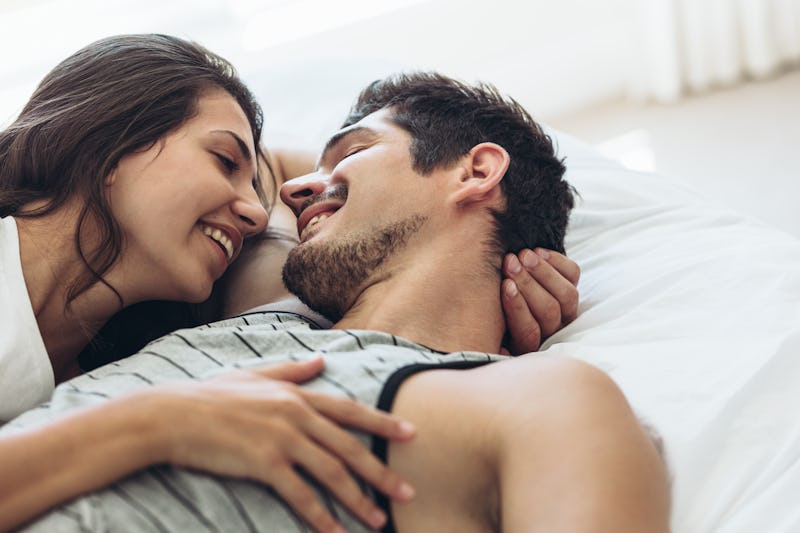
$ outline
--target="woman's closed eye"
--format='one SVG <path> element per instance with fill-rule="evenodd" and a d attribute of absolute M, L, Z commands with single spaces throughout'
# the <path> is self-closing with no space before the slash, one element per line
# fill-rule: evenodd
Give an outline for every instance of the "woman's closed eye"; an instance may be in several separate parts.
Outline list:
<path fill-rule="evenodd" d="M 239 170 L 241 166 L 237 162 L 230 158 L 219 153 L 215 153 L 215 155 L 225 168 L 227 173 L 231 174 Z"/>

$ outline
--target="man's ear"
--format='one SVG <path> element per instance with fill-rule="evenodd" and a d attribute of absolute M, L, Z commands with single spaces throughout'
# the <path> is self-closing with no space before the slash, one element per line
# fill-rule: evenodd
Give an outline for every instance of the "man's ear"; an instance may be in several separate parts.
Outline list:
<path fill-rule="evenodd" d="M 508 168 L 510 161 L 510 156 L 504 148 L 496 143 L 484 142 L 473 147 L 463 160 L 460 166 L 463 170 L 451 198 L 455 203 L 462 204 L 492 200 L 500 192 L 499 185 Z"/>

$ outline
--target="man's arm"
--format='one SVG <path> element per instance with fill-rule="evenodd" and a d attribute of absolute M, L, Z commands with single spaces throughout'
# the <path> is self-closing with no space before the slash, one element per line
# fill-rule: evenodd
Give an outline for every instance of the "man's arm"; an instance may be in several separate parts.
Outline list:
<path fill-rule="evenodd" d="M 436 530 L 530 532 L 667 532 L 669 528 L 669 490 L 665 465 L 659 453 L 614 383 L 603 373 L 585 364 L 568 359 L 544 357 L 523 357 L 470 370 L 430 370 L 411 377 L 401 386 L 392 411 L 414 422 L 419 432 L 414 442 L 389 444 L 389 465 L 416 486 L 417 498 L 409 504 L 391 505 L 398 531 Z"/>
<path fill-rule="evenodd" d="M 502 522 L 506 531 L 636 532 L 645 531 L 653 533 L 669 531 L 669 482 L 663 458 L 620 391 L 607 375 L 588 365 L 562 360 L 535 377 L 532 384 L 521 375 L 539 372 L 536 368 L 520 369 L 511 387 L 536 386 L 542 394 L 525 398 L 536 407 L 527 407 L 518 415 L 506 411 L 501 419 L 506 429 L 500 460 L 501 493 L 506 495 L 502 504 Z"/>

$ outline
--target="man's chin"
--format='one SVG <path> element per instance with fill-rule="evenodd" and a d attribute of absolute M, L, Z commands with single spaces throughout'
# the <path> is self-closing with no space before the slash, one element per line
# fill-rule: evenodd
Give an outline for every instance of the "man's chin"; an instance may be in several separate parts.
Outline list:
<path fill-rule="evenodd" d="M 323 239 L 314 238 L 318 231 L 304 236 L 306 240 L 289 252 L 282 274 L 286 288 L 301 299 L 306 305 L 335 322 L 341 319 L 367 281 L 372 278 L 386 259 L 402 249 L 408 239 L 424 223 L 425 218 L 418 214 L 383 227 L 371 228 L 345 238 L 340 237 Z"/>
<path fill-rule="evenodd" d="M 307 243 L 301 243 L 290 252 L 283 267 L 282 274 L 283 282 L 287 289 L 311 309 L 321 314 L 333 322 L 340 320 L 344 313 L 339 302 L 348 300 L 343 292 L 343 284 L 336 279 L 335 266 L 332 266 L 330 256 L 324 255 L 314 246 Z"/>

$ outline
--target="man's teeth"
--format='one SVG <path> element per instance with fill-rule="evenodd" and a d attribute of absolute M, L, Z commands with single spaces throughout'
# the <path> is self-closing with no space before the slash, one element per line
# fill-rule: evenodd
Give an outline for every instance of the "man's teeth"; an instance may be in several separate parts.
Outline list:
<path fill-rule="evenodd" d="M 326 213 L 322 213 L 324 214 L 317 215 L 310 219 L 308 223 L 307 224 L 305 229 L 309 229 L 312 226 L 328 218 L 329 218 L 330 214 Z"/>
<path fill-rule="evenodd" d="M 208 226 L 203 226 L 203 233 L 207 236 L 211 238 L 219 243 L 225 248 L 228 260 L 230 260 L 233 256 L 233 245 L 230 239 L 220 230 L 216 228 L 212 228 Z"/>

